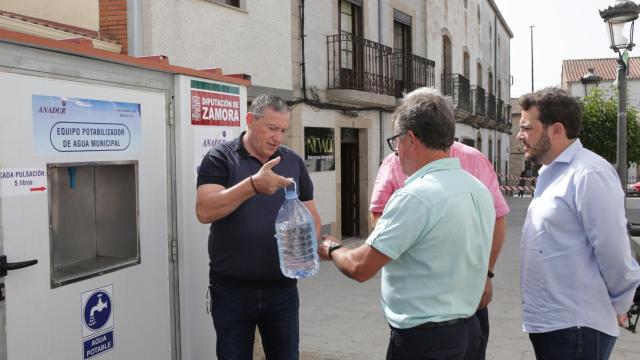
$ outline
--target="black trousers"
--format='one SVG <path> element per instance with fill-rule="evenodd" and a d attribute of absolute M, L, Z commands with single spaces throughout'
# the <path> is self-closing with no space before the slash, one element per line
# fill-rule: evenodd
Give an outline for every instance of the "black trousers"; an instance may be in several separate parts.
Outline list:
<path fill-rule="evenodd" d="M 399 329 L 391 328 L 390 340 L 386 360 L 475 360 L 482 342 L 482 337 L 478 319 L 475 315 L 454 324 L 427 328 L 421 327 L 416 327 L 408 329 Z"/>
<path fill-rule="evenodd" d="M 481 331 L 481 335 L 482 339 L 480 346 L 476 355 L 475 360 L 485 360 L 488 341 L 489 335 L 489 326 L 488 307 L 477 310 L 475 315 L 478 319 Z"/>

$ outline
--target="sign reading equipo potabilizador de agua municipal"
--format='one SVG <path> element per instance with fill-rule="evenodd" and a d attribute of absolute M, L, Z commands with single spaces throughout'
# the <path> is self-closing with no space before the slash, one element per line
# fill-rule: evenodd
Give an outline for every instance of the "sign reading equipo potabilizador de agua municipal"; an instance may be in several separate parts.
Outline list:
<path fill-rule="evenodd" d="M 140 142 L 141 110 L 141 104 L 88 99 L 70 98 L 51 96 L 33 95 L 32 100 L 34 143 L 37 153 L 41 155 L 80 152 L 101 152 L 106 151 L 132 153 L 139 151 Z"/>
<path fill-rule="evenodd" d="M 83 360 L 89 359 L 110 350 L 114 348 L 114 330 L 113 297 L 113 285 L 109 285 L 99 288 L 81 293 L 82 312 Z"/>

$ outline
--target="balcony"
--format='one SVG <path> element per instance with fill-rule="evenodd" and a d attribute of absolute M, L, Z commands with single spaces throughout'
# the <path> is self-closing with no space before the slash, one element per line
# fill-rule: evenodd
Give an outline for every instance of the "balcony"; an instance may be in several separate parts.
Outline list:
<path fill-rule="evenodd" d="M 334 92 L 328 95 L 329 100 L 341 102 L 346 101 L 367 104 L 395 105 L 395 99 L 391 98 L 394 94 L 394 83 L 392 71 L 392 48 L 348 33 L 327 36 L 328 66 L 328 90 L 352 90 L 369 93 L 367 94 L 357 94 L 349 92 Z M 377 98 L 370 94 L 379 94 Z"/>
<path fill-rule="evenodd" d="M 451 97 L 456 108 L 469 112 L 471 112 L 471 101 L 469 80 L 459 74 L 445 74 L 442 78 L 442 93 Z"/>
<path fill-rule="evenodd" d="M 504 112 L 506 121 L 505 122 L 506 124 L 511 125 L 512 123 L 512 118 L 511 109 L 512 109 L 511 105 L 507 105 L 506 107 L 505 105 Z"/>
<path fill-rule="evenodd" d="M 492 94 L 488 94 L 486 98 L 486 102 L 487 116 L 490 120 L 497 120 L 496 113 L 496 100 L 494 95 Z"/>
<path fill-rule="evenodd" d="M 404 93 L 408 93 L 420 87 L 431 87 L 435 86 L 435 62 L 431 60 L 415 55 L 401 52 L 393 52 L 394 80 L 394 94 L 396 98 L 402 98 Z"/>
<path fill-rule="evenodd" d="M 504 103 L 502 112 L 503 116 L 503 121 L 499 122 L 498 127 L 498 129 L 503 131 L 508 132 L 512 131 L 511 107 L 511 105 L 505 104 Z"/>
<path fill-rule="evenodd" d="M 485 91 L 482 87 L 478 86 L 471 86 L 472 115 L 476 116 L 485 117 L 486 115 L 486 106 Z"/>

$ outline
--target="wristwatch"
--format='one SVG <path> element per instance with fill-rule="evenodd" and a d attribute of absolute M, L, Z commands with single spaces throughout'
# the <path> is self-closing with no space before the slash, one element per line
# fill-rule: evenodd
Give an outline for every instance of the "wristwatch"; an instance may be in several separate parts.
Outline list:
<path fill-rule="evenodd" d="M 331 242 L 329 246 L 328 255 L 328 256 L 331 260 L 332 257 L 331 256 L 332 252 L 343 247 L 343 245 L 339 243 L 333 242 Z"/>

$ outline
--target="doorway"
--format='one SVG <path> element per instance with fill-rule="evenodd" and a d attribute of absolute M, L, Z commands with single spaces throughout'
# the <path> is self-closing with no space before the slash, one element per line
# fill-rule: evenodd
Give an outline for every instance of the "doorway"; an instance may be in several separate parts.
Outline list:
<path fill-rule="evenodd" d="M 359 196 L 359 154 L 358 129 L 346 128 L 341 128 L 341 226 L 342 238 L 356 237 L 360 236 L 359 225 L 360 221 Z"/>

